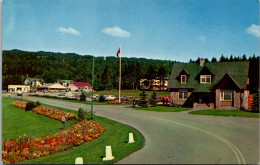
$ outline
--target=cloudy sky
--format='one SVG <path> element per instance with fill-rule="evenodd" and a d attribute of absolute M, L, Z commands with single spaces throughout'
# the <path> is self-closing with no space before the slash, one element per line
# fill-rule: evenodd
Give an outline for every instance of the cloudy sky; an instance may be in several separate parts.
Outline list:
<path fill-rule="evenodd" d="M 2 5 L 2 50 L 18 49 L 29 51 L 38 51 L 71 52 L 83 55 L 87 54 L 98 56 L 115 56 L 120 44 L 123 57 L 140 57 L 158 59 L 176 60 L 186 62 L 190 59 L 196 60 L 198 57 L 202 57 L 211 59 L 213 56 L 218 58 L 223 54 L 226 56 L 241 56 L 244 54 L 250 56 L 254 54 L 259 55 L 259 41 L 260 37 L 259 22 L 259 0 L 3 0 Z"/>

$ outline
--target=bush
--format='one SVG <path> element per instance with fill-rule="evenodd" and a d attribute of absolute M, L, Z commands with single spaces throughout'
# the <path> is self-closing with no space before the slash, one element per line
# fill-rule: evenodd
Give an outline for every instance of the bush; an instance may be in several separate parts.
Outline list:
<path fill-rule="evenodd" d="M 151 106 L 153 107 L 157 106 L 156 95 L 156 91 L 154 90 L 151 97 L 150 102 Z"/>
<path fill-rule="evenodd" d="M 40 102 L 38 101 L 36 101 L 35 105 L 36 107 L 41 106 Z"/>
<path fill-rule="evenodd" d="M 80 101 L 86 101 L 86 97 L 82 92 L 80 95 Z"/>
<path fill-rule="evenodd" d="M 81 121 L 86 119 L 86 112 L 81 108 L 79 108 L 78 113 L 78 121 Z"/>
<path fill-rule="evenodd" d="M 259 113 L 259 90 L 254 96 L 253 98 L 252 111 L 255 112 Z"/>
<path fill-rule="evenodd" d="M 102 94 L 99 98 L 99 102 L 104 102 L 105 100 L 105 98 Z"/>
<path fill-rule="evenodd" d="M 145 94 L 145 90 L 143 90 L 142 93 L 139 94 L 140 98 L 139 102 L 138 100 L 138 105 L 144 108 L 146 108 L 148 103 L 146 98 L 147 94 Z"/>
<path fill-rule="evenodd" d="M 32 109 L 36 107 L 35 103 L 33 102 L 28 102 L 26 105 L 25 110 L 27 111 L 31 111 Z"/>

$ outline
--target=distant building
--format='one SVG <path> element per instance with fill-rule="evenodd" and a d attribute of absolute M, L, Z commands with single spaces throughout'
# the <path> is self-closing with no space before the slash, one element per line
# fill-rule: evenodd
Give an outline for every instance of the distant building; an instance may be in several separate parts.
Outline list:
<path fill-rule="evenodd" d="M 29 92 L 30 88 L 30 86 L 22 85 L 8 85 L 8 92 L 13 93 L 15 93 L 20 92 L 25 93 Z"/>
<path fill-rule="evenodd" d="M 86 82 L 74 82 L 68 86 L 68 89 L 71 91 L 81 91 L 83 89 L 87 91 L 91 91 L 92 89 L 92 85 L 90 83 Z"/>
<path fill-rule="evenodd" d="M 140 86 L 145 89 L 150 89 L 163 90 L 167 90 L 168 83 L 169 79 L 169 77 L 165 77 L 163 82 L 163 80 L 159 80 L 161 79 L 158 77 L 157 78 L 150 81 L 146 79 L 141 79 L 140 82 Z"/>
<path fill-rule="evenodd" d="M 175 63 L 173 66 L 172 73 L 170 77 L 168 88 L 170 91 L 171 103 L 181 105 L 189 105 L 196 109 L 233 109 L 248 108 L 248 100 L 249 92 L 248 88 L 249 82 L 248 76 L 249 68 L 249 62 L 207 62 L 206 63 L 204 59 L 200 59 L 199 63 Z"/>
<path fill-rule="evenodd" d="M 74 82 L 72 81 L 74 80 L 62 80 L 58 79 L 57 82 L 58 83 L 66 87 L 67 87 Z"/>
<path fill-rule="evenodd" d="M 38 87 L 44 84 L 44 80 L 43 79 L 35 78 L 27 78 L 24 82 L 25 85 L 28 85 L 32 87 Z"/>
<path fill-rule="evenodd" d="M 50 92 L 65 92 L 67 88 L 67 87 L 64 86 L 57 83 L 47 83 L 39 87 L 37 87 L 37 91 L 40 92 L 44 90 Z"/>

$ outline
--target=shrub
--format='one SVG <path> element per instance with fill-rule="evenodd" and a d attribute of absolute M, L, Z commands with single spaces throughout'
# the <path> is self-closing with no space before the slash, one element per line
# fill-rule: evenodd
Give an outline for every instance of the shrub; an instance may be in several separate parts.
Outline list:
<path fill-rule="evenodd" d="M 105 98 L 102 94 L 99 98 L 99 102 L 104 102 L 105 100 Z"/>
<path fill-rule="evenodd" d="M 80 101 L 86 101 L 86 96 L 82 93 L 81 92 L 79 99 L 80 97 Z"/>
<path fill-rule="evenodd" d="M 254 112 L 258 112 L 259 114 L 259 91 L 254 95 L 253 99 L 252 110 Z"/>
<path fill-rule="evenodd" d="M 40 102 L 38 101 L 36 101 L 35 104 L 36 107 L 41 106 Z"/>
<path fill-rule="evenodd" d="M 156 97 L 156 91 L 154 90 L 151 97 L 150 102 L 151 106 L 153 107 L 157 106 Z"/>
<path fill-rule="evenodd" d="M 32 109 L 36 107 L 35 103 L 33 102 L 28 102 L 26 105 L 25 110 L 27 111 L 31 111 Z"/>
<path fill-rule="evenodd" d="M 81 108 L 79 108 L 78 113 L 78 121 L 81 121 L 86 119 L 86 112 Z"/>
<path fill-rule="evenodd" d="M 145 94 L 145 90 L 143 90 L 142 93 L 139 94 L 140 98 L 139 102 L 138 100 L 138 105 L 145 108 L 147 107 L 147 103 L 148 103 L 146 98 L 147 94 Z"/>

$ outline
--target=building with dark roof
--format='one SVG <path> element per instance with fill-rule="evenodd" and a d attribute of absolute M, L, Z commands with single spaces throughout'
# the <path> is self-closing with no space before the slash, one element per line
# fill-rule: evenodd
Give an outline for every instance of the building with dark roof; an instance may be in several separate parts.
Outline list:
<path fill-rule="evenodd" d="M 92 89 L 92 85 L 90 83 L 86 82 L 75 82 L 71 83 L 68 87 L 70 90 L 71 91 L 81 91 L 82 89 L 87 91 L 91 91 Z"/>
<path fill-rule="evenodd" d="M 174 104 L 191 106 L 196 109 L 231 109 L 248 108 L 248 98 L 249 92 L 248 88 L 249 82 L 248 76 L 249 66 L 249 62 L 207 62 L 206 63 L 204 59 L 200 59 L 200 63 L 175 63 L 169 80 L 168 88 L 170 91 L 171 100 L 171 104 Z"/>

